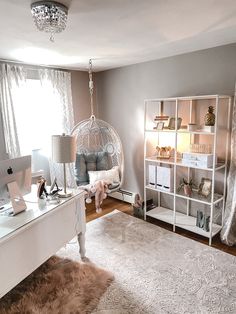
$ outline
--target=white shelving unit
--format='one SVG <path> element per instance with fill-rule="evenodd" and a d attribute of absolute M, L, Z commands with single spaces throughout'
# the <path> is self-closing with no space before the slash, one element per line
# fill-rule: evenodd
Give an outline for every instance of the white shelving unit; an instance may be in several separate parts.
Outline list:
<path fill-rule="evenodd" d="M 151 217 L 173 225 L 173 232 L 176 226 L 203 236 L 209 238 L 209 245 L 212 245 L 212 238 L 221 230 L 224 214 L 228 156 L 230 124 L 231 96 L 221 95 L 208 95 L 204 96 L 182 97 L 173 98 L 153 99 L 145 100 L 145 119 L 144 132 L 145 136 L 144 151 L 144 219 Z M 186 148 L 189 144 L 202 143 L 211 143 L 213 158 L 213 163 L 212 167 L 207 167 L 187 165 L 182 163 L 181 154 L 187 149 L 181 150 L 182 142 Z M 166 191 L 155 186 L 149 183 L 148 168 L 149 165 L 165 166 L 173 168 L 173 191 Z M 182 191 L 178 192 L 179 180 L 183 172 L 188 182 L 194 175 L 199 181 L 199 177 L 207 177 L 212 181 L 211 192 L 209 196 L 205 197 L 199 194 L 197 189 L 193 189 L 191 196 L 186 196 Z M 215 110 L 215 123 L 214 132 L 208 132 L 200 130 L 192 131 L 187 130 L 187 123 L 195 123 L 200 126 L 204 124 L 204 117 L 210 104 Z M 209 232 L 206 231 L 196 226 L 196 215 L 192 214 L 197 206 L 204 206 L 210 217 Z M 172 130 L 165 128 L 161 130 L 153 129 L 155 125 L 154 120 L 154 116 L 164 114 L 175 118 L 175 129 Z M 157 153 L 155 149 L 157 145 L 162 146 L 172 146 L 174 153 L 169 159 L 163 159 L 157 158 Z M 151 194 L 156 201 L 157 205 L 154 209 L 147 211 L 146 208 L 147 194 Z M 214 211 L 217 205 L 220 212 L 221 221 L 214 222 Z M 171 198 L 171 206 L 162 206 L 162 199 L 166 197 Z M 182 122 L 181 127 L 177 130 L 177 118 L 182 117 Z M 171 145 L 168 142 L 168 136 L 171 141 Z"/>

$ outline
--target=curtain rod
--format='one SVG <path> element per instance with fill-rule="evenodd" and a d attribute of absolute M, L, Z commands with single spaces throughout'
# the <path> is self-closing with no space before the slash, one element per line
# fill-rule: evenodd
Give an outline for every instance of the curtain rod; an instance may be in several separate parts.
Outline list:
<path fill-rule="evenodd" d="M 40 64 L 38 65 L 23 63 L 25 62 L 11 60 L 3 59 L 0 58 L 0 62 L 11 63 L 17 64 L 25 66 L 30 70 L 37 70 L 38 66 L 40 68 L 44 68 L 55 69 L 63 71 L 71 71 L 71 70 L 58 67 L 59 66 L 53 66 Z"/>

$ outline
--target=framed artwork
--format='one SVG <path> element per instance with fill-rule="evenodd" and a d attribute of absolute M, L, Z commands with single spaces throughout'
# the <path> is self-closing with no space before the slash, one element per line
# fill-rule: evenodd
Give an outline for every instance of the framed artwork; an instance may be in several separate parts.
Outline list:
<path fill-rule="evenodd" d="M 199 194 L 203 196 L 208 197 L 211 193 L 212 184 L 212 180 L 207 178 L 203 178 L 202 177 L 201 182 L 199 186 L 198 193 Z"/>
<path fill-rule="evenodd" d="M 155 129 L 159 130 L 163 130 L 164 126 L 164 122 L 158 122 L 157 124 L 157 128 Z"/>
<path fill-rule="evenodd" d="M 172 118 L 169 118 L 168 124 L 168 128 L 172 130 L 176 129 L 175 128 L 175 123 L 176 119 L 174 117 L 170 117 Z M 180 129 L 181 124 L 182 120 L 182 118 L 177 118 L 177 129 Z"/>

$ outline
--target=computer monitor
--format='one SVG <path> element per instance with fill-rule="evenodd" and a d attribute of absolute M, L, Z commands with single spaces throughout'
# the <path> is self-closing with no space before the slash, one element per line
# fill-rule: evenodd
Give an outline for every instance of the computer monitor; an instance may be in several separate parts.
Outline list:
<path fill-rule="evenodd" d="M 2 206 L 10 202 L 10 201 L 14 202 L 14 201 L 18 196 L 19 191 L 22 196 L 31 192 L 31 155 L 30 155 L 20 157 L 6 160 L 1 160 L 0 163 L 0 205 Z"/>

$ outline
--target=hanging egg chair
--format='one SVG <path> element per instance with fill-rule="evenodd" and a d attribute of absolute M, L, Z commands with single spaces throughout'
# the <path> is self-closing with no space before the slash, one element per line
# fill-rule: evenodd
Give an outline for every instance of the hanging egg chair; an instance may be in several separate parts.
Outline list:
<path fill-rule="evenodd" d="M 82 186 L 93 183 L 98 180 L 104 180 L 109 182 L 109 189 L 112 193 L 121 187 L 123 181 L 124 163 L 122 144 L 118 134 L 114 128 L 111 125 L 104 121 L 96 118 L 94 114 L 93 103 L 93 92 L 92 69 L 92 62 L 90 58 L 89 65 L 89 84 L 91 108 L 92 113 L 91 117 L 78 123 L 71 131 L 71 135 L 76 136 L 76 151 L 75 174 L 76 182 L 78 186 Z"/>

